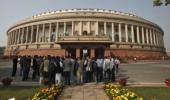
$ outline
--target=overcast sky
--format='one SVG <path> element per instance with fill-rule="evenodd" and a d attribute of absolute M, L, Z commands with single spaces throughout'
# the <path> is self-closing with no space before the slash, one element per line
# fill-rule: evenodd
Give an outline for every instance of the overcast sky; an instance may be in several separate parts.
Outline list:
<path fill-rule="evenodd" d="M 170 38 L 169 40 L 170 34 L 170 6 L 153 7 L 152 0 L 1 0 L 0 3 L 0 46 L 5 46 L 7 41 L 5 40 L 7 39 L 6 34 L 6 30 L 12 25 L 16 22 L 36 14 L 44 12 L 57 10 L 61 9 L 82 8 L 95 8 L 108 9 L 131 13 L 137 15 L 153 22 L 157 24 L 163 29 L 165 34 L 164 36 L 165 46 L 168 52 L 169 50 L 170 52 Z"/>

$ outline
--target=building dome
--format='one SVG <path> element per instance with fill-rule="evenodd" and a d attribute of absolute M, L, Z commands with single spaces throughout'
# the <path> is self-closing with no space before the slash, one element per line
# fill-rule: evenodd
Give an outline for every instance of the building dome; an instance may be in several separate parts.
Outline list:
<path fill-rule="evenodd" d="M 64 10 L 60 10 L 38 14 L 28 18 L 16 23 L 7 30 L 8 41 L 5 53 L 6 56 L 17 55 L 39 55 L 44 56 L 48 55 L 59 56 L 64 56 L 69 55 L 73 57 L 81 57 L 88 56 L 92 57 L 117 56 L 124 59 L 131 59 L 135 57 L 139 59 L 159 59 L 162 57 L 166 56 L 163 39 L 164 33 L 162 29 L 156 24 L 145 19 L 132 14 L 112 10 L 100 9 L 66 9 Z"/>

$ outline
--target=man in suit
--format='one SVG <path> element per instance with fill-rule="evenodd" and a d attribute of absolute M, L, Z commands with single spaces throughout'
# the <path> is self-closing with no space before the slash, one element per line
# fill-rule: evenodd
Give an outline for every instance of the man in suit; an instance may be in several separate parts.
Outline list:
<path fill-rule="evenodd" d="M 63 70 L 65 83 L 66 85 L 70 85 L 70 76 L 72 63 L 70 57 L 66 56 L 66 58 L 63 62 Z"/>

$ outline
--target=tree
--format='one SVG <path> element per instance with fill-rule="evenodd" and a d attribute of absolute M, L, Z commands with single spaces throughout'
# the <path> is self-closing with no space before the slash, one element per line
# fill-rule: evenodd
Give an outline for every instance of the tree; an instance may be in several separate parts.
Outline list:
<path fill-rule="evenodd" d="M 169 3 L 170 5 L 170 0 L 153 0 L 153 6 L 162 6 L 160 5 L 165 4 L 166 7 Z"/>

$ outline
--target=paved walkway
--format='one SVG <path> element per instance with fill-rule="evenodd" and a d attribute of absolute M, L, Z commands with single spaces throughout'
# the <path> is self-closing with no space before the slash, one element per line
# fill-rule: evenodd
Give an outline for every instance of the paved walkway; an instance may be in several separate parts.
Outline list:
<path fill-rule="evenodd" d="M 66 87 L 62 93 L 58 100 L 109 100 L 107 96 L 104 92 L 103 88 L 103 84 L 101 83 L 98 84 L 94 83 L 85 83 L 87 84 L 76 86 Z"/>

